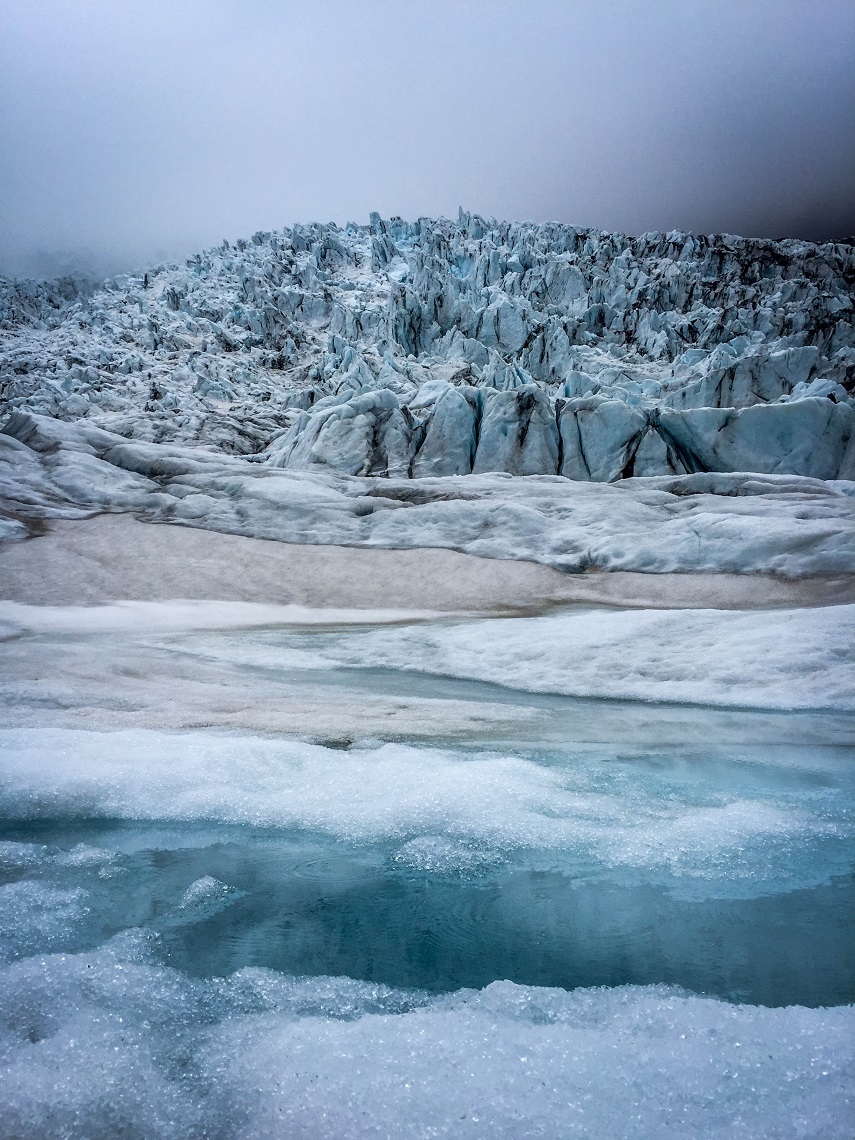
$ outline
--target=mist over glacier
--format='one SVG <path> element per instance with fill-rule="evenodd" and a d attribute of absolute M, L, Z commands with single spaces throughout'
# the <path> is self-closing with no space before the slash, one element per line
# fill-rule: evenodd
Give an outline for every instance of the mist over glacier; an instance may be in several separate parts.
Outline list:
<path fill-rule="evenodd" d="M 85 263 L 101 275 L 138 268 L 284 223 L 361 219 L 371 210 L 411 217 L 453 213 L 458 206 L 501 217 L 560 221 L 634 233 L 672 229 L 829 241 L 855 233 L 850 62 L 854 32 L 852 6 L 842 0 L 699 4 L 662 0 L 646 5 L 545 1 L 525 10 L 507 0 L 435 0 L 428 5 L 356 0 L 348 4 L 251 4 L 238 10 L 225 0 L 115 5 L 103 0 L 8 0 L 0 48 L 0 99 L 4 108 L 0 162 L 0 272 L 52 276 Z"/>

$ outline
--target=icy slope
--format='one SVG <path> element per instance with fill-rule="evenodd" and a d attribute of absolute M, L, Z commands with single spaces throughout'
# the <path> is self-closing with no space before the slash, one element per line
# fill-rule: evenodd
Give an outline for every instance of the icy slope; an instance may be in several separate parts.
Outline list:
<path fill-rule="evenodd" d="M 500 472 L 449 478 L 359 478 L 328 471 L 285 471 L 177 444 L 133 442 L 93 426 L 88 419 L 73 424 L 17 412 L 0 435 L 0 487 L 5 511 L 21 519 L 80 518 L 94 511 L 131 512 L 144 519 L 292 543 L 380 547 L 400 549 L 432 547 L 458 550 L 478 557 L 526 560 L 576 573 L 593 568 L 651 573 L 773 573 L 792 579 L 855 573 L 855 483 L 778 475 L 699 474 L 621 481 L 616 485 L 567 481 L 553 476 L 514 478 Z M 7 536 L 25 538 L 28 529 L 19 523 Z"/>
<path fill-rule="evenodd" d="M 612 481 L 623 477 L 707 471 L 758 471 L 829 479 L 855 476 L 855 332 L 853 312 L 854 248 L 670 233 L 633 237 L 565 226 L 497 223 L 461 213 L 458 222 L 372 218 L 370 226 L 317 225 L 263 234 L 198 255 L 185 264 L 110 281 L 96 294 L 74 293 L 75 283 L 0 282 L 0 392 L 5 412 L 21 409 L 99 426 L 131 440 L 200 444 L 291 470 L 330 470 L 351 475 L 427 476 L 492 472 L 563 475 L 579 480 Z"/>

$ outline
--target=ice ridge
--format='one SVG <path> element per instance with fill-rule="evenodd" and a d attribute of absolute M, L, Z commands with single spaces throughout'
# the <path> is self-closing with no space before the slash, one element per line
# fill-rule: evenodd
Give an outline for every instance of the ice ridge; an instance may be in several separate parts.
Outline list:
<path fill-rule="evenodd" d="M 198 254 L 187 262 L 111 279 L 94 293 L 72 278 L 46 284 L 0 279 L 0 411 L 33 413 L 100 428 L 130 441 L 198 445 L 280 469 L 408 478 L 494 472 L 608 482 L 628 477 L 740 471 L 840 479 L 855 478 L 855 247 L 672 232 L 633 237 L 565 225 L 498 222 L 461 212 L 457 220 L 384 220 L 374 213 L 369 225 L 310 225 L 264 233 Z"/>

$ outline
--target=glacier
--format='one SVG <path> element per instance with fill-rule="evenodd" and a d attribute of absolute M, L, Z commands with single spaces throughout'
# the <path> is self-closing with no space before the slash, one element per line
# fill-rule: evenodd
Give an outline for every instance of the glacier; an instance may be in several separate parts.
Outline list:
<path fill-rule="evenodd" d="M 630 237 L 567 226 L 499 223 L 461 212 L 457 221 L 372 218 L 369 224 L 299 226 L 212 249 L 187 261 L 109 280 L 94 291 L 69 278 L 54 282 L 0 281 L 0 476 L 3 537 L 26 538 L 26 519 L 75 518 L 100 511 L 287 542 L 450 548 L 490 558 L 524 558 L 568 571 L 607 570 L 770 573 L 796 578 L 854 569 L 855 422 L 855 254 L 851 246 L 669 233 Z"/>
<path fill-rule="evenodd" d="M 0 389 L 4 407 L 95 425 L 132 441 L 191 443 L 292 471 L 322 470 L 351 475 L 440 476 L 496 471 L 608 482 L 632 476 L 741 471 L 849 480 L 855 473 L 855 328 L 853 314 L 854 251 L 851 246 L 671 233 L 631 237 L 562 225 L 502 223 L 461 212 L 457 221 L 371 217 L 371 224 L 297 226 L 208 250 L 184 263 L 114 278 L 93 292 L 68 279 L 52 283 L 0 280 Z"/>
<path fill-rule="evenodd" d="M 85 1136 L 708 1137 L 848 1137 L 851 1133 L 854 1008 L 853 751 L 855 591 L 855 247 L 672 232 L 635 237 L 564 225 L 498 222 L 461 211 L 458 218 L 292 226 L 97 284 L 78 278 L 0 283 L 0 1137 Z"/>

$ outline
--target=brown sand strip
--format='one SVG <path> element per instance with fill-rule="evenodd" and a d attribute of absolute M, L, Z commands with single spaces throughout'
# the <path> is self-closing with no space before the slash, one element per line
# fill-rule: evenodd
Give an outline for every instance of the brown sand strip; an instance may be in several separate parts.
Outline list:
<path fill-rule="evenodd" d="M 552 605 L 573 603 L 656 608 L 764 608 L 839 604 L 855 601 L 855 577 L 788 580 L 769 575 L 703 574 L 647 574 L 628 572 L 596 572 L 573 576 L 532 562 L 487 559 L 444 549 L 388 549 L 290 544 L 169 525 L 140 523 L 129 515 L 103 515 L 85 520 L 49 522 L 46 533 L 22 542 L 0 544 L 0 598 L 30 604 L 63 605 L 97 604 L 121 600 L 211 599 L 343 608 L 383 608 L 455 611 L 538 610 Z"/>

